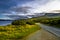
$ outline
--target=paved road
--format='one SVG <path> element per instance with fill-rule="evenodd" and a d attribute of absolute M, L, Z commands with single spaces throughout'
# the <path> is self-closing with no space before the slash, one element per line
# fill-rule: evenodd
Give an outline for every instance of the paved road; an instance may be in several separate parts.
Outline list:
<path fill-rule="evenodd" d="M 46 30 L 52 33 L 58 37 L 60 37 L 60 29 L 59 28 L 55 28 L 51 26 L 48 26 L 43 24 L 39 24 L 40 26 L 41 27 Z"/>
<path fill-rule="evenodd" d="M 41 30 L 39 30 L 31 34 L 23 39 L 24 40 L 60 40 L 60 37 L 59 39 L 60 35 L 60 29 L 55 28 L 41 24 L 39 24 L 40 26 L 41 28 L 42 26 Z M 59 37 L 57 37 L 58 35 Z M 51 33 L 50 34 L 50 32 L 51 32 Z M 56 32 L 56 33 L 55 34 L 55 32 Z M 53 34 L 52 35 L 52 33 L 53 33 Z M 53 35 L 54 34 L 56 35 Z"/>
<path fill-rule="evenodd" d="M 40 30 L 39 30 L 31 34 L 24 39 L 22 40 L 59 40 L 59 38 L 54 35 L 43 29 L 42 29 Z"/>

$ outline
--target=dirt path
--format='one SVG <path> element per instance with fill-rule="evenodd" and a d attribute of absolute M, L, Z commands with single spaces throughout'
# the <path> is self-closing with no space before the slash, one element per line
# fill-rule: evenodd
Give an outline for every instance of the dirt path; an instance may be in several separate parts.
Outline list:
<path fill-rule="evenodd" d="M 46 31 L 42 29 L 40 30 L 39 30 L 36 32 L 31 34 L 27 37 L 23 40 L 59 40 L 59 38 L 52 34 L 47 31 Z"/>

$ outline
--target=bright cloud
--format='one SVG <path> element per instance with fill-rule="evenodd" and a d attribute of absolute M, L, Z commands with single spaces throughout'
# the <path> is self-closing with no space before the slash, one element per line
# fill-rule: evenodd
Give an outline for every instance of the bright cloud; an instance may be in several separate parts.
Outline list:
<path fill-rule="evenodd" d="M 22 5 L 23 6 L 29 6 L 33 8 L 33 9 L 30 10 L 30 12 L 36 13 L 39 12 L 37 13 L 44 12 L 48 12 L 52 10 L 60 10 L 60 0 L 50 0 L 48 1 L 46 0 L 45 1 L 41 0 L 43 1 L 37 0 L 33 1 Z"/>

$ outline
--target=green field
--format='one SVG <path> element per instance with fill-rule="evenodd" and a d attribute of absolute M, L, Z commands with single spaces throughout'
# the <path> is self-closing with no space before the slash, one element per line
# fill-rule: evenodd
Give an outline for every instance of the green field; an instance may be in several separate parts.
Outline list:
<path fill-rule="evenodd" d="M 24 26 L 17 26 L 13 25 L 5 26 L 0 26 L 0 40 L 15 40 L 22 39 L 26 36 L 32 33 L 33 32 L 34 32 L 40 29 L 38 26 L 39 25 L 28 25 L 28 24 Z"/>

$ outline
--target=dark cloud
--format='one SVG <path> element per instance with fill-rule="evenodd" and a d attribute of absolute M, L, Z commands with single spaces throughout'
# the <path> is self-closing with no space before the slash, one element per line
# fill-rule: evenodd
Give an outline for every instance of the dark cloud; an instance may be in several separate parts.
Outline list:
<path fill-rule="evenodd" d="M 27 16 L 19 15 L 8 15 L 6 16 L 15 20 L 16 19 L 24 19 L 29 18 Z"/>
<path fill-rule="evenodd" d="M 19 7 L 13 8 L 10 10 L 17 12 L 27 13 L 29 10 L 30 9 L 33 7 L 29 7 L 25 6 L 26 7 Z"/>
<path fill-rule="evenodd" d="M 9 13 L 11 13 L 12 9 L 11 11 L 10 8 L 15 6 L 16 7 L 18 4 L 21 5 L 27 2 L 34 1 L 32 0 L 0 0 L 0 14 Z M 17 9 L 14 11 L 20 12 L 18 11 L 22 12 L 20 11 L 26 11 L 22 9 L 24 8 L 22 7 L 20 8 L 14 8 Z M 27 9 L 27 8 L 26 7 L 26 9 Z"/>
<path fill-rule="evenodd" d="M 23 15 L 23 16 L 20 15 L 16 15 L 16 14 L 26 14 L 31 12 L 29 12 L 30 9 L 33 9 L 34 7 L 37 8 L 37 6 L 40 6 L 41 4 L 45 4 L 45 3 L 42 3 L 44 1 L 45 2 L 44 0 L 43 1 L 42 0 L 40 1 L 40 0 L 0 0 L 0 14 L 2 14 L 0 15 L 1 18 L 1 15 L 3 16 L 6 16 L 10 18 L 13 18 L 13 19 L 19 18 L 24 16 L 24 17 L 28 17 Z M 33 12 L 32 13 L 36 10 L 32 10 Z M 38 4 L 40 4 L 38 5 Z M 42 2 L 41 2 L 42 1 Z M 25 5 L 25 6 L 24 5 Z M 11 15 L 10 15 L 11 14 Z"/>

